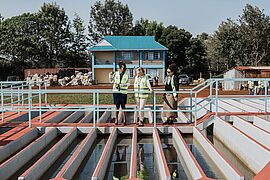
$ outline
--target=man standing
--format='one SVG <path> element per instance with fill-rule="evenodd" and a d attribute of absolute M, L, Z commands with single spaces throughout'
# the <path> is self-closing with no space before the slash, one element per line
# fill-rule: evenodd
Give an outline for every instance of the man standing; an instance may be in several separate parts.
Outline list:
<path fill-rule="evenodd" d="M 122 110 L 126 109 L 125 107 L 127 100 L 128 88 L 130 84 L 129 78 L 127 73 L 126 72 L 126 64 L 122 62 L 120 62 L 119 65 L 119 69 L 116 73 L 115 71 L 112 81 L 113 85 L 113 93 L 114 103 L 116 106 L 117 111 L 116 112 L 116 116 L 115 123 L 117 126 L 119 117 L 119 111 L 120 105 Z M 123 116 L 123 123 L 125 126 L 126 122 L 126 119 L 125 112 L 122 112 Z"/>

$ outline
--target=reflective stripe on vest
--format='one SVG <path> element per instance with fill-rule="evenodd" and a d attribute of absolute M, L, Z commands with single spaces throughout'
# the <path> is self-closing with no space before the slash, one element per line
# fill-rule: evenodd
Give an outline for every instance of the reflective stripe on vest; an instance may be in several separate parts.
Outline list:
<path fill-rule="evenodd" d="M 142 98 L 146 99 L 148 96 L 148 89 L 149 89 L 147 85 L 147 80 L 146 76 L 141 77 L 140 84 L 139 84 L 137 75 L 135 78 L 134 85 L 134 91 L 139 91 L 139 93 L 135 93 L 135 97 L 138 98 Z"/>
<path fill-rule="evenodd" d="M 120 82 L 120 74 L 118 70 L 116 73 L 115 71 L 114 82 L 113 87 L 113 91 L 116 92 L 124 94 L 127 94 L 128 92 L 129 80 L 128 75 L 126 72 L 123 76 L 121 81 L 121 85 Z"/>
<path fill-rule="evenodd" d="M 254 82 L 252 81 L 248 81 L 248 87 L 250 88 L 254 88 Z"/>
<path fill-rule="evenodd" d="M 174 82 L 174 74 L 171 78 L 171 82 L 172 90 L 175 91 L 176 91 L 176 88 Z M 177 95 L 177 93 L 173 93 L 173 96 L 176 97 Z"/>

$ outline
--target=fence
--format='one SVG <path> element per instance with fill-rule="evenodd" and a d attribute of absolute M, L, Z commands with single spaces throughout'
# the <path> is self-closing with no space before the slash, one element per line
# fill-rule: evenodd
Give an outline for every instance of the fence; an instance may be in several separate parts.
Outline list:
<path fill-rule="evenodd" d="M 198 117 L 197 113 L 208 106 L 209 112 L 215 112 L 217 116 L 219 109 L 219 101 L 223 99 L 257 99 L 264 100 L 265 104 L 265 108 L 264 111 L 267 112 L 267 102 L 269 98 L 268 93 L 268 82 L 270 78 L 239 78 L 237 79 L 209 79 L 202 83 L 191 89 L 182 89 L 179 91 L 171 91 L 171 92 L 159 90 L 152 91 L 152 106 L 150 111 L 153 115 L 153 124 L 155 128 L 157 124 L 157 113 L 164 112 L 177 112 L 189 114 L 189 123 L 193 123 L 196 127 Z M 42 123 L 42 112 L 47 111 L 89 111 L 89 110 L 93 111 L 93 125 L 95 128 L 98 118 L 99 112 L 102 111 L 115 112 L 115 109 L 108 109 L 108 106 L 100 105 L 100 94 L 112 94 L 113 90 L 101 90 L 93 89 L 95 90 L 79 89 L 64 89 L 59 90 L 55 89 L 47 89 L 46 83 L 42 82 L 36 84 L 37 88 L 32 88 L 33 83 L 28 84 L 23 81 L 18 82 L 0 82 L 1 90 L 1 112 L 2 122 L 4 122 L 4 116 L 5 112 L 15 112 L 19 113 L 23 112 L 27 112 L 28 114 L 29 127 L 31 127 L 31 112 L 39 111 L 39 119 Z M 234 95 L 235 96 L 230 95 L 224 96 L 219 95 L 219 84 L 225 81 L 260 81 L 264 82 L 264 94 L 252 96 Z M 93 99 L 89 104 L 83 105 L 74 104 L 65 106 L 61 105 L 51 106 L 48 102 L 48 95 L 53 94 L 85 94 Z M 157 104 L 157 97 L 165 93 L 172 93 L 187 94 L 189 97 L 189 106 L 178 106 L 178 109 L 174 110 L 163 110 L 160 104 Z M 141 110 L 135 109 L 125 109 L 117 111 L 124 112 L 149 112 L 148 109 Z M 198 94 L 207 89 L 209 89 L 209 95 L 203 98 L 198 98 Z M 129 94 L 140 93 L 136 91 L 128 91 Z M 33 99 L 37 99 L 37 103 L 33 104 Z M 213 104 L 215 104 L 216 109 L 213 109 Z"/>

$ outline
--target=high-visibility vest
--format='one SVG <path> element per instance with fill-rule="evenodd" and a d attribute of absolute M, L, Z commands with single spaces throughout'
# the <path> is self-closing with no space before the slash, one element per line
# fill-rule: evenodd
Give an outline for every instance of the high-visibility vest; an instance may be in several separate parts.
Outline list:
<path fill-rule="evenodd" d="M 138 93 L 135 92 L 135 97 L 138 98 L 142 98 L 146 99 L 148 96 L 148 91 L 149 89 L 147 85 L 147 80 L 146 76 L 139 77 L 137 76 L 135 77 L 134 86 L 134 91 L 138 91 L 140 92 Z M 138 79 L 140 78 L 140 83 Z"/>
<path fill-rule="evenodd" d="M 115 72 L 113 84 L 113 92 L 118 93 L 127 94 L 128 92 L 128 88 L 130 84 L 129 82 L 129 78 L 127 73 L 124 73 L 122 79 L 120 83 L 120 72 L 118 71 L 116 72 Z"/>
<path fill-rule="evenodd" d="M 254 82 L 252 81 L 248 81 L 248 88 L 254 88 Z"/>
<path fill-rule="evenodd" d="M 264 81 L 259 81 L 258 84 L 260 88 L 264 88 L 265 86 L 264 82 L 265 83 Z M 266 82 L 266 86 L 268 86 L 268 82 Z"/>

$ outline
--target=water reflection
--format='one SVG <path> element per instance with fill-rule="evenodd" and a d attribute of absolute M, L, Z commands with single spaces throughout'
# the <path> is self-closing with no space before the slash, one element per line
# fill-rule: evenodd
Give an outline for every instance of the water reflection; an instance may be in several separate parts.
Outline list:
<path fill-rule="evenodd" d="M 138 155 L 138 159 L 137 163 L 138 161 L 137 168 L 137 178 L 142 179 L 148 179 L 148 175 L 147 170 L 145 167 L 144 149 L 144 145 L 143 144 L 139 144 Z"/>
<path fill-rule="evenodd" d="M 130 164 L 131 158 L 131 136 L 123 136 L 119 135 L 114 149 L 114 152 L 111 158 L 111 162 L 108 168 L 107 174 L 106 175 L 104 179 L 106 179 L 111 180 L 111 179 L 115 180 L 119 180 L 128 179 L 129 173 Z"/>
<path fill-rule="evenodd" d="M 158 180 L 160 179 L 156 163 L 158 163 L 156 160 L 154 153 L 153 139 L 152 136 L 144 136 L 142 137 L 138 137 L 137 152 L 137 177 L 138 179 L 147 180 L 149 179 Z"/>

